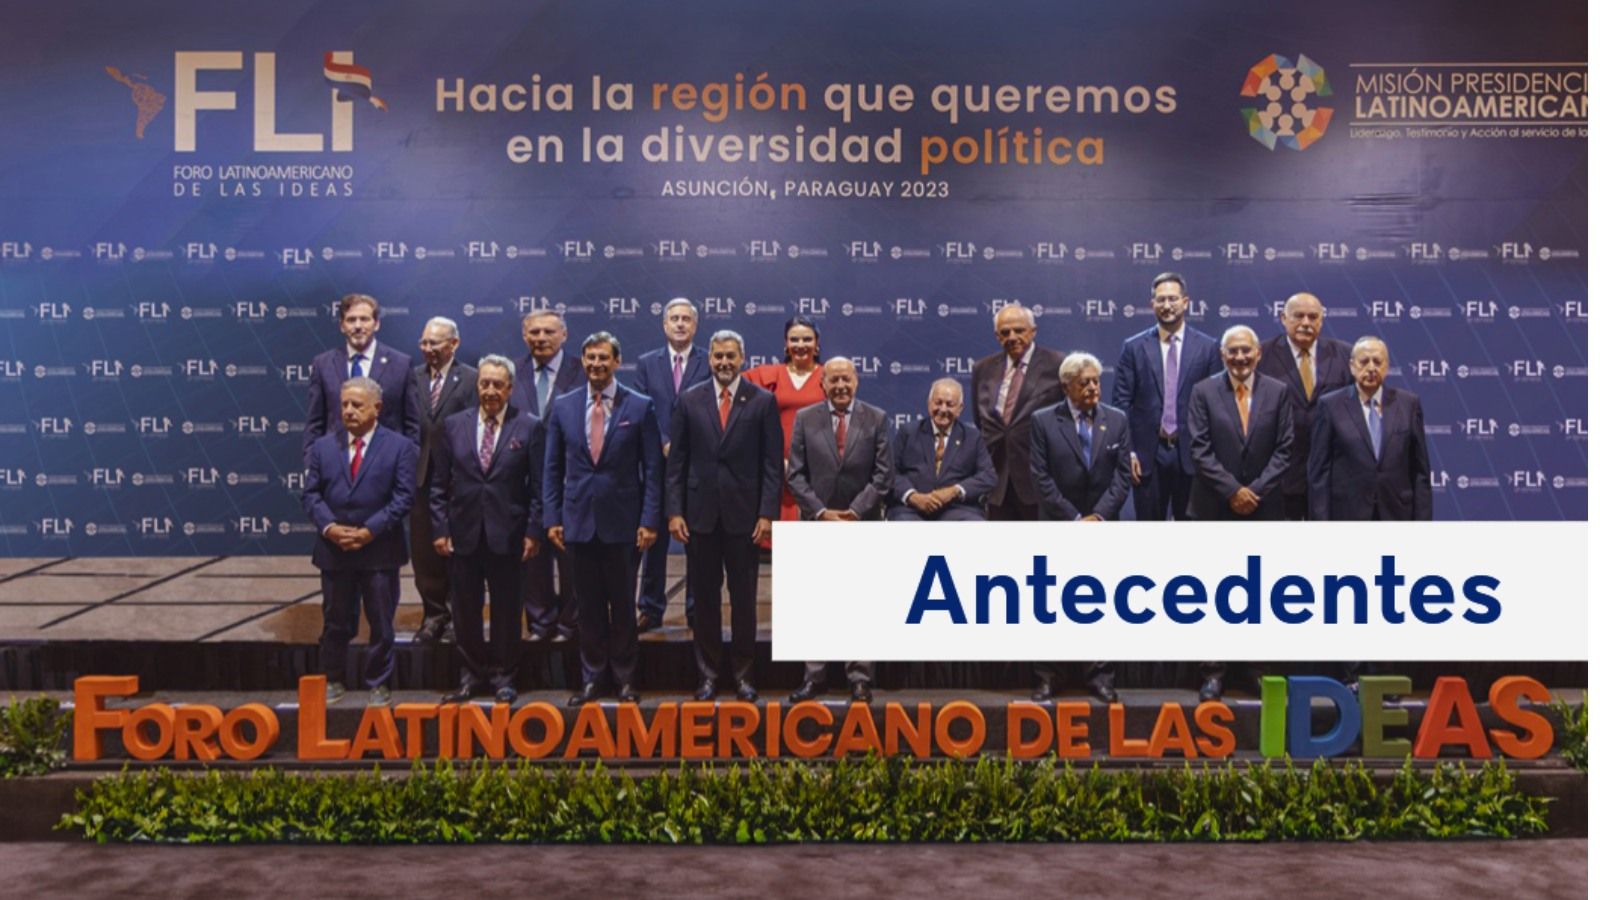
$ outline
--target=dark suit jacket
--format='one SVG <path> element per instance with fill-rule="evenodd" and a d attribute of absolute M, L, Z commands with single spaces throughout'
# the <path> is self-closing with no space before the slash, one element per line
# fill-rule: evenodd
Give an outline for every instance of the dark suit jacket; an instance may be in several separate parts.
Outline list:
<path fill-rule="evenodd" d="M 516 374 L 512 392 L 509 402 L 511 406 L 540 418 L 548 419 L 548 414 L 541 414 L 536 399 L 536 390 L 538 363 L 532 358 L 531 353 L 516 361 Z M 550 395 L 551 404 L 557 398 L 569 392 L 585 386 L 587 381 L 581 362 L 569 349 L 563 352 L 562 361 L 554 377 Z"/>
<path fill-rule="evenodd" d="M 445 419 L 461 410 L 477 408 L 476 369 L 457 360 L 451 364 L 441 388 L 437 410 L 431 405 L 429 391 L 430 375 L 426 363 L 413 368 L 413 390 L 417 405 L 421 440 L 417 480 L 419 490 L 426 491 L 430 480 L 433 448 Z"/>
<path fill-rule="evenodd" d="M 1147 470 L 1154 463 L 1159 436 L 1164 395 L 1162 349 L 1158 335 L 1158 326 L 1153 326 L 1125 340 L 1117 362 L 1110 404 L 1126 414 L 1132 438 L 1132 447 Z M 1219 341 L 1186 323 L 1180 345 L 1178 393 L 1176 406 L 1179 460 L 1185 474 L 1194 474 L 1190 431 L 1186 422 L 1192 392 L 1197 383 L 1223 370 Z"/>
<path fill-rule="evenodd" d="M 379 424 L 416 442 L 420 439 L 417 408 L 409 356 L 374 340 L 369 348 L 369 358 L 365 362 L 366 375 L 379 383 L 382 390 L 382 406 Z M 344 435 L 339 392 L 349 373 L 349 361 L 345 346 L 341 346 L 317 355 L 313 360 L 302 448 L 303 456 L 309 456 L 311 445 L 324 434 Z"/>
<path fill-rule="evenodd" d="M 552 402 L 547 424 L 544 481 L 544 527 L 563 526 L 565 542 L 595 542 L 635 544 L 637 528 L 662 529 L 663 459 L 658 427 L 650 399 L 619 384 L 598 464 L 590 456 L 586 415 L 588 386 L 566 393 Z"/>
<path fill-rule="evenodd" d="M 303 508 L 318 530 L 311 561 L 321 570 L 371 570 L 398 569 L 409 560 L 403 523 L 414 502 L 418 448 L 411 440 L 381 425 L 376 426 L 363 450 L 362 463 L 354 480 L 350 478 L 347 433 L 324 435 L 314 442 L 306 455 L 306 477 L 301 499 Z M 319 534 L 332 524 L 367 527 L 375 536 L 373 541 L 358 550 L 346 552 Z"/>
<path fill-rule="evenodd" d="M 638 359 L 632 386 L 634 390 L 649 397 L 653 402 L 659 423 L 664 426 L 671 421 L 678 400 L 682 392 L 697 384 L 712 379 L 707 351 L 692 345 L 687 353 L 681 384 L 677 392 L 674 391 L 671 356 L 667 347 L 660 347 L 642 354 Z M 665 445 L 669 436 L 669 429 L 663 426 L 662 437 Z"/>
<path fill-rule="evenodd" d="M 1126 417 L 1121 411 L 1102 403 L 1096 409 L 1089 466 L 1084 465 L 1081 441 L 1070 405 L 1065 401 L 1037 412 L 1032 417 L 1031 444 L 1031 464 L 1034 481 L 1040 497 L 1039 509 L 1042 520 L 1073 520 L 1093 513 L 1106 520 L 1116 520 L 1131 489 L 1131 465 L 1129 431 Z"/>
<path fill-rule="evenodd" d="M 1224 371 L 1198 384 L 1193 391 L 1187 415 L 1196 480 L 1191 490 L 1188 512 L 1192 518 L 1204 520 L 1233 519 L 1278 520 L 1285 516 L 1280 483 L 1288 466 L 1293 438 L 1293 426 L 1288 384 L 1256 372 L 1248 437 L 1243 434 L 1230 376 Z M 1242 486 L 1247 486 L 1261 499 L 1255 512 L 1250 517 L 1239 517 L 1229 508 L 1228 499 Z"/>
<path fill-rule="evenodd" d="M 838 451 L 831 404 L 826 401 L 803 408 L 796 413 L 789 456 L 788 486 L 796 501 L 802 519 L 813 520 L 825 509 L 850 510 L 861 520 L 880 519 L 884 500 L 893 486 L 893 462 L 891 452 L 892 425 L 883 410 L 857 399 L 847 424 L 846 445 L 842 459 Z"/>
<path fill-rule="evenodd" d="M 908 492 L 927 493 L 946 486 L 960 485 L 966 496 L 954 503 L 971 507 L 982 513 L 985 496 L 997 487 L 998 478 L 988 451 L 976 429 L 958 420 L 953 423 L 946 441 L 945 453 L 938 474 L 934 472 L 935 450 L 935 433 L 932 421 L 924 417 L 915 427 L 896 431 L 894 445 L 895 479 L 889 506 L 900 506 Z"/>
<path fill-rule="evenodd" d="M 1281 334 L 1263 344 L 1261 358 L 1256 371 L 1278 379 L 1289 386 L 1295 436 L 1291 454 L 1290 466 L 1283 479 L 1281 491 L 1286 495 L 1304 495 L 1307 491 L 1307 468 L 1311 443 L 1311 420 L 1313 407 L 1322 397 L 1354 383 L 1350 370 L 1351 344 L 1324 336 L 1317 341 L 1314 363 L 1315 377 L 1312 398 L 1307 400 L 1300 377 L 1294 347 L 1286 335 Z"/>
<path fill-rule="evenodd" d="M 1357 387 L 1353 385 L 1322 397 L 1312 416 L 1308 503 L 1308 518 L 1322 520 L 1432 520 L 1431 468 L 1420 401 L 1414 393 L 1384 386 L 1379 394 L 1382 417 L 1380 459 L 1374 458 Z"/>
<path fill-rule="evenodd" d="M 757 518 L 779 518 L 783 463 L 783 436 L 775 396 L 742 378 L 735 378 L 727 428 L 720 425 L 719 388 L 714 381 L 704 381 L 680 393 L 669 431 L 671 449 L 666 459 L 666 517 L 683 516 L 692 532 L 709 533 L 719 529 L 735 534 L 753 534 Z"/>
<path fill-rule="evenodd" d="M 509 406 L 496 440 L 488 472 L 483 471 L 478 454 L 478 406 L 457 412 L 445 419 L 434 447 L 433 472 L 428 492 L 433 538 L 451 537 L 454 552 L 468 556 L 483 546 L 492 554 L 521 556 L 524 536 L 543 539 L 541 498 L 545 435 L 544 422 Z"/>
<path fill-rule="evenodd" d="M 999 483 L 988 501 L 992 504 L 1001 504 L 1013 491 L 1022 503 L 1031 504 L 1038 502 L 1029 467 L 1031 414 L 1064 399 L 1058 372 L 1065 355 L 1036 343 L 1010 423 L 1003 422 L 995 409 L 1000 401 L 1000 387 L 1005 374 L 1007 355 L 1002 351 L 983 358 L 974 365 L 967 404 L 972 408 L 974 421 L 990 453 Z"/>

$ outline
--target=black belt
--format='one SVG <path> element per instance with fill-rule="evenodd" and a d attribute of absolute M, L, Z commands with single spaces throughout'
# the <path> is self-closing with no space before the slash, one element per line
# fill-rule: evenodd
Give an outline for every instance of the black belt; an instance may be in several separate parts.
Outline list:
<path fill-rule="evenodd" d="M 1164 446 L 1171 447 L 1177 447 L 1178 443 L 1178 439 L 1177 435 L 1158 434 L 1158 443 Z"/>

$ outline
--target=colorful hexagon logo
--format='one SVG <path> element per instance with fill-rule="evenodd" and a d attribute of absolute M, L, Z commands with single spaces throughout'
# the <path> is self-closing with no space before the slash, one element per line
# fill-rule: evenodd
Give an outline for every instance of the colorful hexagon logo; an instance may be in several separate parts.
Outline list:
<path fill-rule="evenodd" d="M 1250 136 L 1270 150 L 1275 150 L 1280 144 L 1294 150 L 1303 150 L 1324 136 L 1333 116 L 1332 106 L 1313 105 L 1314 98 L 1330 97 L 1333 92 L 1323 68 L 1302 53 L 1296 63 L 1284 55 L 1270 54 L 1251 67 L 1239 95 L 1257 100 L 1259 105 L 1240 108 Z"/>

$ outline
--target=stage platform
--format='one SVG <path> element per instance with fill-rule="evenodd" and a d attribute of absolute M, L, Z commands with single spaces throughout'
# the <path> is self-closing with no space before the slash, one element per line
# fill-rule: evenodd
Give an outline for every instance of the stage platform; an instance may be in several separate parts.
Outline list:
<path fill-rule="evenodd" d="M 0 558 L 0 691 L 67 690 L 76 676 L 88 674 L 137 674 L 144 690 L 291 691 L 300 675 L 316 673 L 316 642 L 321 626 L 319 575 L 305 557 Z M 668 556 L 669 603 L 664 628 L 641 635 L 641 688 L 686 695 L 699 681 L 683 611 L 684 556 Z M 1027 691 L 1032 675 L 1027 663 L 881 663 L 877 679 L 880 689 Z M 397 621 L 397 690 L 436 691 L 457 681 L 460 663 L 450 645 L 413 645 L 409 639 L 421 621 L 421 606 L 406 569 Z M 1479 695 L 1496 676 L 1512 672 L 1533 676 L 1553 688 L 1585 686 L 1587 663 L 1425 663 L 1375 662 L 1373 672 L 1410 675 L 1422 691 L 1439 675 L 1464 675 Z M 575 642 L 524 642 L 518 682 L 521 689 L 568 690 L 579 680 Z M 757 684 L 771 700 L 799 685 L 802 664 L 770 660 L 770 577 L 763 566 L 758 595 Z M 1132 662 L 1118 664 L 1119 684 L 1132 689 L 1185 687 L 1198 683 L 1192 662 Z M 1249 668 L 1230 668 L 1230 696 L 1255 696 Z M 1336 673 L 1336 666 L 1263 663 L 1267 670 L 1283 674 Z M 348 682 L 355 685 L 362 630 L 349 661 Z"/>

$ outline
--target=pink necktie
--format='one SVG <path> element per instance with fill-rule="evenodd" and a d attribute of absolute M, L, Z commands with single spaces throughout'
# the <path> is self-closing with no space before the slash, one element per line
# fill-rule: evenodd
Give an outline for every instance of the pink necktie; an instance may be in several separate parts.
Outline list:
<path fill-rule="evenodd" d="M 486 473 L 489 469 L 491 464 L 495 442 L 496 428 L 496 422 L 493 418 L 484 420 L 483 437 L 479 450 L 479 460 L 481 469 Z"/>
<path fill-rule="evenodd" d="M 603 445 L 605 430 L 604 394 L 595 394 L 590 416 L 589 431 L 589 446 L 592 461 L 597 465 L 600 458 Z"/>
<path fill-rule="evenodd" d="M 674 382 L 674 390 L 675 394 L 680 391 L 683 372 L 683 358 L 681 354 L 674 354 L 673 374 Z"/>

